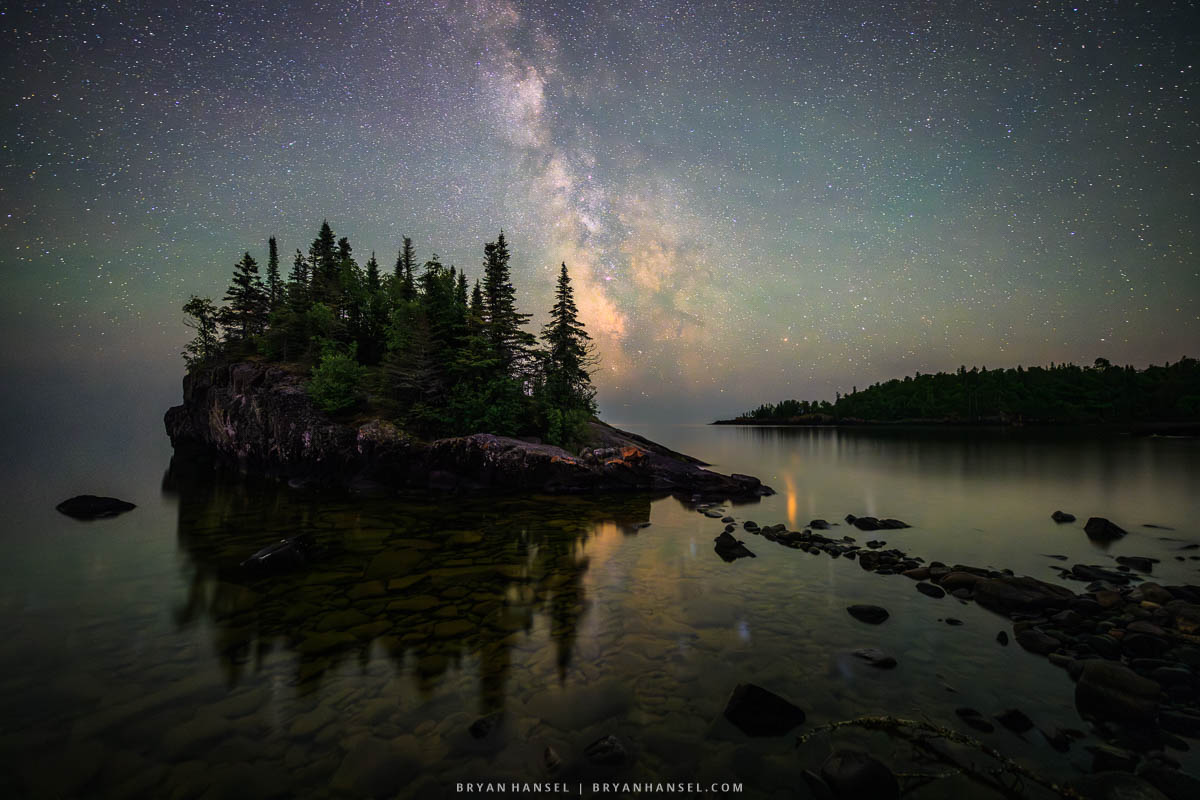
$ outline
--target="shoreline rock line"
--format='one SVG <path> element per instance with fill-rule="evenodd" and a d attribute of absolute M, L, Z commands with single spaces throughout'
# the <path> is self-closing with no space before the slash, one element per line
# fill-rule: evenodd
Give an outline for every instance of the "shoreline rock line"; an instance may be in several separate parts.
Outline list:
<path fill-rule="evenodd" d="M 746 500 L 775 493 L 753 476 L 721 474 L 704 468 L 704 462 L 595 420 L 591 424 L 592 444 L 577 455 L 547 444 L 484 433 L 425 442 L 411 436 L 387 420 L 376 417 L 344 420 L 322 413 L 309 398 L 303 377 L 276 366 L 251 361 L 191 371 L 183 379 L 183 403 L 168 410 L 163 421 L 176 451 L 191 450 L 237 466 L 241 470 L 283 480 L 295 486 L 337 486 L 366 491 L 411 488 L 475 491 L 575 493 L 607 491 L 647 491 Z"/>

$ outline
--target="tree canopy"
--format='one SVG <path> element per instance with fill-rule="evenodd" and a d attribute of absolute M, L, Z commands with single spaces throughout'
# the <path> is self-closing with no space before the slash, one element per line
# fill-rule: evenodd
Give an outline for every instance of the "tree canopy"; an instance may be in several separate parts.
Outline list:
<path fill-rule="evenodd" d="M 837 396 L 836 402 L 787 400 L 760 406 L 738 417 L 748 422 L 765 421 L 803 424 L 842 421 L 866 421 L 879 422 L 924 421 L 972 423 L 1005 423 L 1122 424 L 1142 422 L 1200 422 L 1200 361 L 1185 356 L 1178 361 L 1136 370 L 1132 365 L 1116 366 L 1104 358 L 1097 358 L 1091 366 L 1082 367 L 1072 364 L 996 369 L 963 366 L 953 373 L 919 374 L 875 384 L 863 390 Z"/>
<path fill-rule="evenodd" d="M 338 238 L 326 220 L 306 252 L 297 249 L 286 281 L 280 277 L 277 239 L 269 238 L 266 283 L 249 251 L 237 264 L 221 308 L 206 299 L 192 297 L 184 310 L 197 335 L 183 353 L 189 369 L 249 355 L 295 365 L 310 372 L 309 392 L 320 407 L 333 414 L 365 411 L 385 415 L 415 435 L 429 437 L 487 432 L 505 435 L 536 436 L 554 444 L 577 448 L 585 442 L 587 425 L 597 412 L 590 372 L 596 362 L 587 331 L 580 320 L 565 262 L 560 268 L 554 304 L 539 339 L 525 329 L 531 316 L 519 310 L 510 267 L 511 254 L 503 232 L 483 247 L 482 280 L 469 281 L 465 271 L 443 264 L 435 253 L 419 268 L 413 240 L 404 236 L 393 271 L 382 270 L 374 252 L 361 268 L 347 237 Z"/>

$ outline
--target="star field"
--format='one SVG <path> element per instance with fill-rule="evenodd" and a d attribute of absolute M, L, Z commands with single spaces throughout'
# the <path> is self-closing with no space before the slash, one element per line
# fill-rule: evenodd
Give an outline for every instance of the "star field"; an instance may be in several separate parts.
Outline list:
<path fill-rule="evenodd" d="M 273 234 L 285 255 L 307 247 L 324 217 L 363 262 L 372 250 L 389 266 L 404 235 L 413 237 L 422 261 L 433 253 L 477 276 L 484 243 L 503 227 L 511 243 L 518 303 L 541 324 L 559 262 L 571 269 L 583 318 L 599 346 L 601 411 L 612 420 L 707 418 L 786 397 L 816 398 L 916 371 L 1107 359 L 1141 365 L 1197 354 L 1200 324 L 1197 80 L 1200 19 L 1191 3 L 894 3 L 364 2 L 349 3 L 41 3 L 1 10 L 0 237 L 4 325 L 5 365 L 60 357 L 139 364 L 174 382 L 185 335 L 178 308 L 191 292 L 219 298 L 242 250 L 262 257 Z"/>

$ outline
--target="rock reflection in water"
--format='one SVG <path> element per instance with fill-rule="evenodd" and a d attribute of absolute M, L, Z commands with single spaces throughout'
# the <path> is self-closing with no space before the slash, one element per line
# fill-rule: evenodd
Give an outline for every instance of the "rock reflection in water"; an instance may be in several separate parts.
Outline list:
<path fill-rule="evenodd" d="M 464 498 L 452 505 L 423 495 L 362 499 L 289 490 L 277 484 L 238 478 L 216 478 L 191 462 L 175 459 L 164 481 L 164 490 L 178 497 L 178 541 L 189 574 L 187 599 L 174 612 L 179 627 L 212 624 L 211 641 L 231 688 L 248 672 L 258 672 L 270 652 L 282 649 L 296 655 L 292 681 L 301 694 L 319 690 L 324 675 L 351 661 L 364 669 L 374 653 L 385 654 L 399 672 L 411 675 L 422 698 L 429 698 L 446 671 L 470 658 L 479 662 L 479 714 L 503 710 L 513 645 L 543 618 L 555 647 L 555 664 L 561 682 L 568 671 L 580 622 L 589 605 L 582 579 L 588 567 L 584 544 L 598 524 L 609 523 L 631 536 L 650 515 L 650 496 L 542 498 L 540 502 L 502 497 Z M 316 560 L 284 574 L 258 576 L 238 565 L 261 546 L 298 534 L 311 534 L 321 553 Z"/>

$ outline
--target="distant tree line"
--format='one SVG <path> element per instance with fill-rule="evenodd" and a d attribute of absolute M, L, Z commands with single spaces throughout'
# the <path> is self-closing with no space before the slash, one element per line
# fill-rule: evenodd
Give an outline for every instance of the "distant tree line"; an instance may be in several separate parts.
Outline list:
<path fill-rule="evenodd" d="M 596 362 L 588 333 L 580 321 L 566 264 L 560 267 L 550 319 L 537 338 L 525 329 L 531 315 L 519 312 L 510 275 L 510 253 L 503 233 L 483 247 L 482 279 L 470 285 L 465 272 L 443 265 L 436 254 L 418 266 L 411 238 L 405 237 L 392 270 L 384 272 L 374 254 L 360 267 L 347 238 L 337 238 L 326 221 L 306 252 L 296 251 L 287 278 L 281 276 L 276 239 L 269 239 L 265 276 L 248 251 L 237 263 L 222 306 L 194 295 L 183 307 L 187 325 L 197 332 L 182 354 L 189 369 L 237 359 L 257 358 L 300 365 L 311 373 L 307 390 L 321 408 L 332 413 L 357 409 L 368 403 L 416 435 L 430 437 L 486 432 L 507 435 L 533 435 L 566 447 L 580 446 L 596 409 L 590 371 Z"/>
<path fill-rule="evenodd" d="M 992 370 L 962 367 L 953 373 L 919 374 L 876 384 L 838 397 L 834 402 L 786 400 L 775 404 L 764 404 L 739 416 L 738 420 L 753 422 L 768 421 L 801 424 L 862 421 L 886 422 L 923 421 L 1014 424 L 1019 423 L 1120 424 L 1139 422 L 1200 422 L 1200 361 L 1185 357 L 1176 362 L 1137 370 L 1131 366 L 1116 366 L 1100 357 L 1090 367 L 1062 364 L 1039 367 Z"/>

